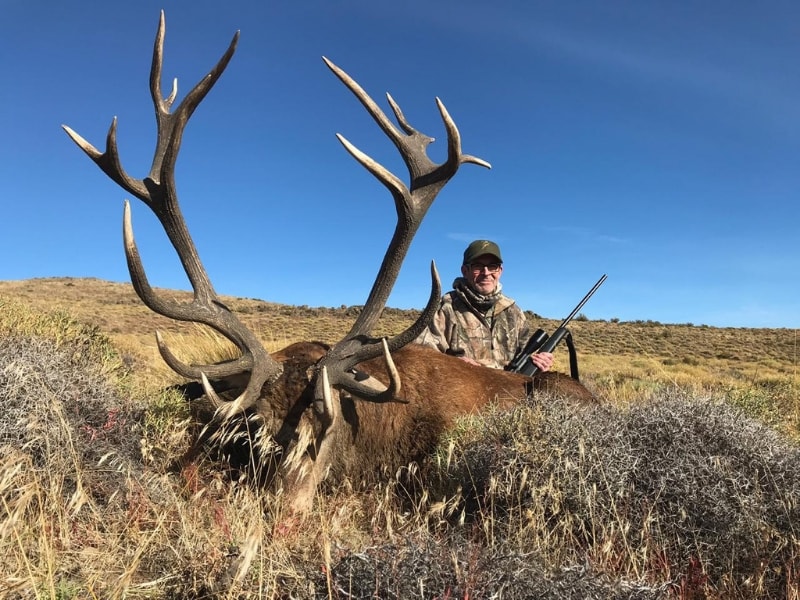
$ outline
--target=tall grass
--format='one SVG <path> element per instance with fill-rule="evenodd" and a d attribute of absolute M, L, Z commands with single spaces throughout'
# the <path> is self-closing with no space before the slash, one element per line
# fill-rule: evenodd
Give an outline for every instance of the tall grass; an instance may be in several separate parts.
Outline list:
<path fill-rule="evenodd" d="M 257 490 L 218 462 L 201 459 L 182 469 L 167 469 L 189 444 L 192 425 L 182 397 L 164 388 L 175 380 L 140 364 L 97 328 L 85 325 L 63 312 L 37 312 L 24 304 L 0 297 L 0 517 L 0 598 L 638 598 L 798 598 L 800 482 L 797 445 L 783 432 L 796 427 L 796 390 L 789 376 L 716 381 L 689 362 L 670 365 L 657 358 L 594 358 L 584 362 L 585 379 L 607 399 L 603 406 L 578 410 L 556 398 L 540 398 L 513 411 L 464 418 L 425 465 L 412 465 L 374 489 L 328 488 L 319 496 L 312 514 L 302 522 L 284 512 L 280 490 Z M 167 335 L 174 352 L 189 360 L 224 359 L 231 349 L 211 335 Z"/>
<path fill-rule="evenodd" d="M 675 390 L 649 402 L 623 409 L 611 406 L 578 409 L 559 400 L 521 406 L 509 413 L 486 414 L 455 434 L 428 479 L 441 495 L 456 498 L 460 519 L 475 523 L 488 542 L 510 544 L 519 551 L 541 554 L 546 564 L 591 564 L 597 570 L 655 586 L 666 585 L 674 597 L 753 598 L 799 597 L 800 537 L 800 449 L 763 424 L 749 418 L 729 404 Z"/>

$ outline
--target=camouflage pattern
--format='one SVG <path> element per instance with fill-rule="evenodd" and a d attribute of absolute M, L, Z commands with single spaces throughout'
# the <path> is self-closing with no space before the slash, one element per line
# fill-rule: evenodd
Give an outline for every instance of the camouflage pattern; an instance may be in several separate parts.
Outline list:
<path fill-rule="evenodd" d="M 530 336 L 530 332 L 525 314 L 511 298 L 501 294 L 488 316 L 482 314 L 471 306 L 457 292 L 451 291 L 443 296 L 440 307 L 428 327 L 416 338 L 416 343 L 436 348 L 442 352 L 457 356 L 467 356 L 486 366 L 501 369 L 505 367 L 524 346 Z"/>

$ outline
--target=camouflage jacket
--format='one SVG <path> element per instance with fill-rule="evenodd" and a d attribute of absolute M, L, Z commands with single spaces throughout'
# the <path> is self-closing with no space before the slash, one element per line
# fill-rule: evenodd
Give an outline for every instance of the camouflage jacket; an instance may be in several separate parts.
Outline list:
<path fill-rule="evenodd" d="M 530 332 L 525 315 L 513 299 L 501 294 L 494 306 L 486 315 L 482 314 L 468 303 L 456 291 L 450 291 L 442 297 L 440 307 L 427 328 L 416 338 L 416 343 L 436 348 L 442 352 L 457 356 L 467 356 L 489 367 L 503 369 L 524 346 L 530 336 Z"/>

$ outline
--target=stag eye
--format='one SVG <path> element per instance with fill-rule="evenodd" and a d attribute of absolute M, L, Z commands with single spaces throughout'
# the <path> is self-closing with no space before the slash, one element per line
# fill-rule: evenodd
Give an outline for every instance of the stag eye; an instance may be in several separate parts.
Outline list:
<path fill-rule="evenodd" d="M 478 273 L 482 272 L 484 268 L 490 273 L 495 273 L 499 271 L 501 267 L 501 263 L 493 263 L 485 264 L 477 263 L 473 263 L 469 265 L 472 272 Z"/>

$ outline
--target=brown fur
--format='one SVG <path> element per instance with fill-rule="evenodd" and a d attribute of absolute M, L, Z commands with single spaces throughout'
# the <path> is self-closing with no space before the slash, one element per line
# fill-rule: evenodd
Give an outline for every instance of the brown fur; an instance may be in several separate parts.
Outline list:
<path fill-rule="evenodd" d="M 288 479 L 295 509 L 305 510 L 309 507 L 318 483 L 330 473 L 335 479 L 350 478 L 354 483 L 373 480 L 413 461 L 419 461 L 432 452 L 442 435 L 460 416 L 477 413 L 491 404 L 507 409 L 526 399 L 531 388 L 561 395 L 583 403 L 595 402 L 593 395 L 580 383 L 561 373 L 550 372 L 538 374 L 533 380 L 520 374 L 475 366 L 427 347 L 410 344 L 392 354 L 402 382 L 400 397 L 404 402 L 380 403 L 367 402 L 340 392 L 334 401 L 337 418 L 324 428 L 312 407 L 315 365 L 327 352 L 328 346 L 317 342 L 300 342 L 272 355 L 284 365 L 281 377 L 264 389 L 256 410 L 275 434 L 275 438 L 284 449 L 284 458 L 290 454 L 290 447 L 294 445 L 296 462 Z M 384 359 L 376 358 L 359 365 L 358 370 L 383 382 L 389 383 Z"/>
<path fill-rule="evenodd" d="M 532 380 L 524 375 L 469 364 L 459 359 L 416 344 L 410 344 L 392 354 L 403 385 L 399 396 L 408 403 L 375 404 L 342 397 L 343 415 L 348 426 L 350 460 L 346 461 L 347 475 L 352 475 L 360 472 L 373 473 L 384 467 L 394 469 L 411 461 L 418 461 L 431 453 L 445 430 L 451 427 L 458 417 L 478 413 L 492 403 L 502 409 L 508 409 L 527 398 Z M 566 396 L 581 402 L 594 402 L 594 397 L 582 384 L 563 374 L 548 371 L 534 378 L 533 388 Z M 388 377 L 383 359 L 377 358 L 359 365 L 359 369 L 387 384 Z"/>

